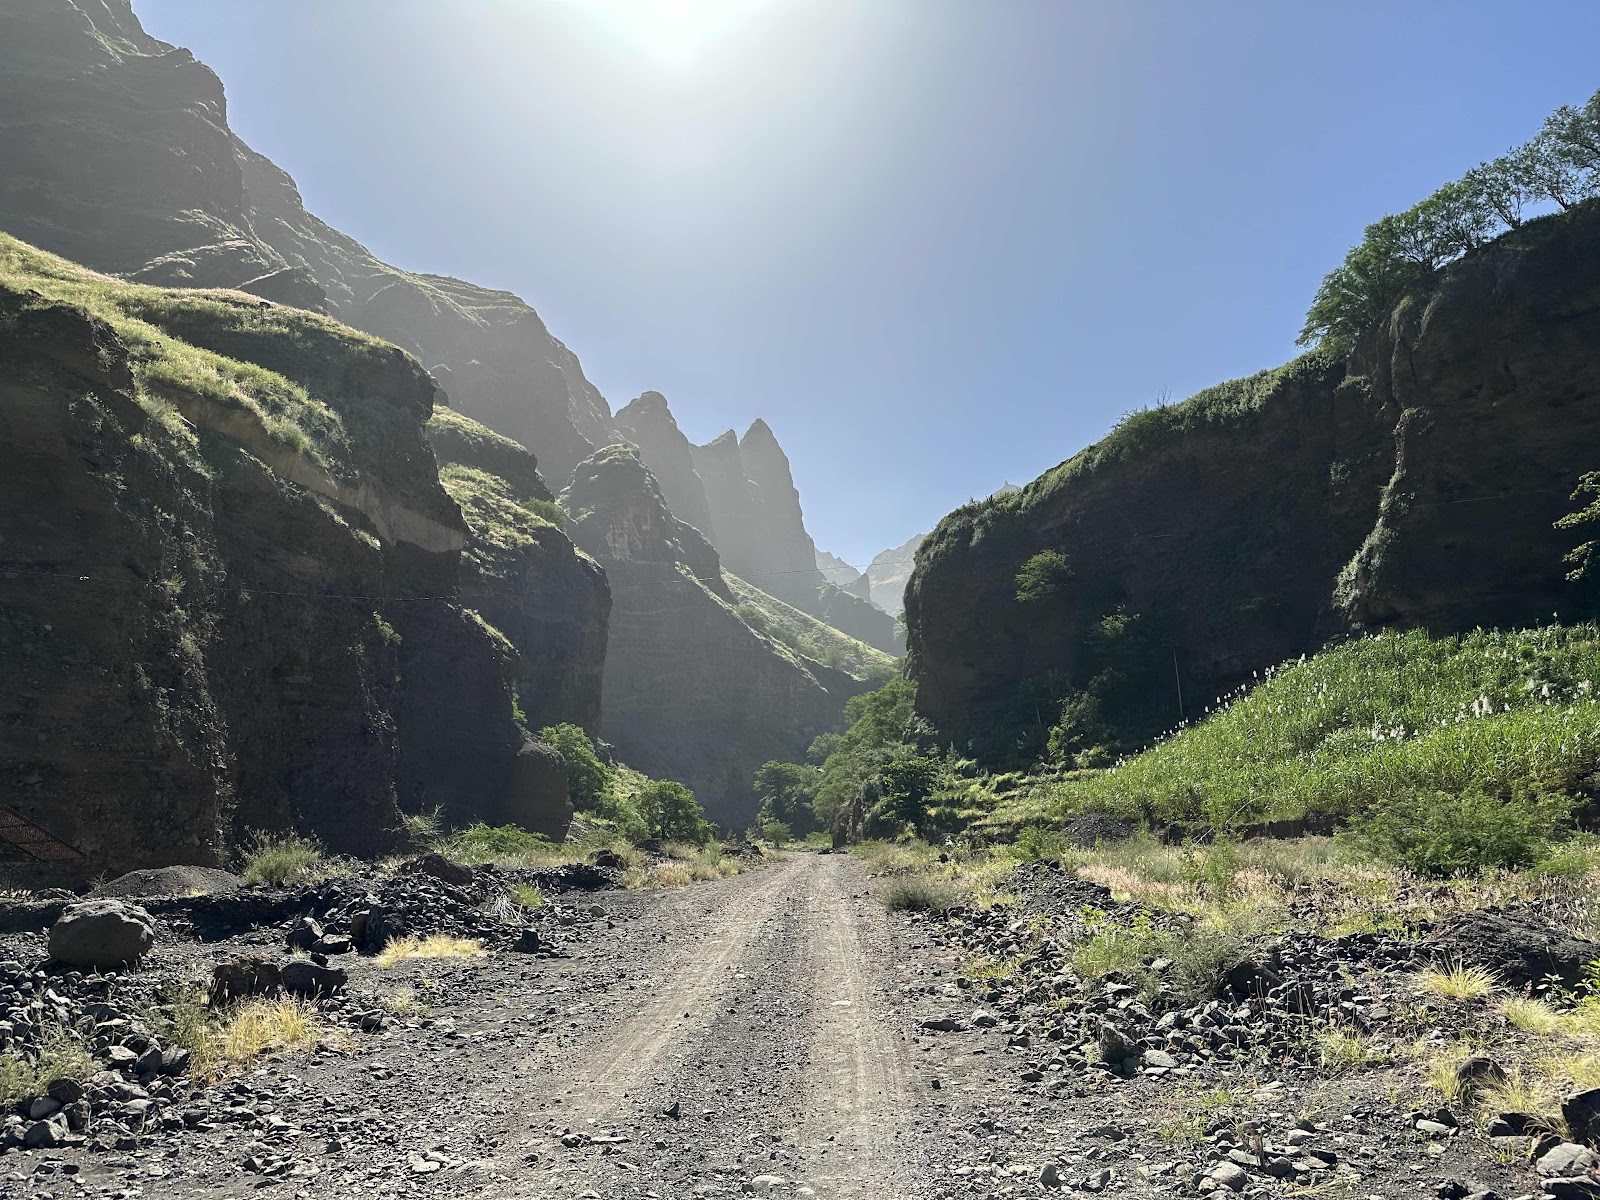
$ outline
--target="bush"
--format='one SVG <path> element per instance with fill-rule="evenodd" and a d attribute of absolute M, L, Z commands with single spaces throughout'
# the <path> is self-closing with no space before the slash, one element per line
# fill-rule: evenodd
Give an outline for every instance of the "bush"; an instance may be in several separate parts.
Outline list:
<path fill-rule="evenodd" d="M 890 912 L 903 911 L 928 912 L 943 914 L 964 906 L 970 898 L 965 889 L 953 881 L 936 877 L 915 876 L 896 880 L 887 887 L 884 897 L 885 906 Z"/>
<path fill-rule="evenodd" d="M 589 735 L 581 727 L 568 723 L 541 728 L 538 736 L 559 754 L 566 766 L 568 794 L 575 808 L 587 812 L 601 812 L 611 790 L 613 771 L 599 759 Z"/>
<path fill-rule="evenodd" d="M 1572 803 L 1566 796 L 1522 792 L 1506 800 L 1476 789 L 1457 794 L 1438 792 L 1418 792 L 1398 797 L 1358 818 L 1347 836 L 1376 856 L 1421 875 L 1440 877 L 1480 874 L 1487 870 L 1527 868 L 1542 860 L 1563 825 L 1571 818 Z"/>
<path fill-rule="evenodd" d="M 1055 550 L 1044 550 L 1032 556 L 1022 565 L 1015 578 L 1017 601 L 1024 603 L 1049 599 L 1057 594 L 1061 587 L 1072 574 L 1067 555 Z"/>
<path fill-rule="evenodd" d="M 291 834 L 273 834 L 256 830 L 247 842 L 241 874 L 246 884 L 260 884 L 276 887 L 285 887 L 309 881 L 323 863 L 324 851 L 316 841 Z"/>
<path fill-rule="evenodd" d="M 766 842 L 775 846 L 783 846 L 793 840 L 793 833 L 789 826 L 779 820 L 758 818 L 748 831 L 748 837 L 752 840 Z"/>
<path fill-rule="evenodd" d="M 712 830 L 691 790 L 679 783 L 668 781 L 651 781 L 634 796 L 634 802 L 643 818 L 649 836 L 666 841 L 679 841 L 703 846 L 710 838 Z"/>
<path fill-rule="evenodd" d="M 493 827 L 480 822 L 438 841 L 435 846 L 438 852 L 453 860 L 468 864 L 479 864 L 494 861 L 534 861 L 556 857 L 560 850 L 546 838 L 515 825 Z"/>

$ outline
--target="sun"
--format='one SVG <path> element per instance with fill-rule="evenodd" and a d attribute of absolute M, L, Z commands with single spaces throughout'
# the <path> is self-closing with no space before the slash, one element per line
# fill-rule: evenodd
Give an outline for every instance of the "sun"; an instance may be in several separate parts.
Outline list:
<path fill-rule="evenodd" d="M 766 0 L 577 0 L 581 7 L 602 20 L 618 38 L 630 44 L 637 52 L 664 67 L 688 70 L 698 65 L 707 50 L 732 29 L 742 17 L 765 4 Z"/>

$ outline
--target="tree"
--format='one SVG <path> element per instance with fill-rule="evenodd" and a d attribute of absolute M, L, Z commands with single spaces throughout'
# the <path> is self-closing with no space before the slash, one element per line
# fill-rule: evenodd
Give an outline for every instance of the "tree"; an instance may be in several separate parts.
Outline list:
<path fill-rule="evenodd" d="M 1581 108 L 1565 105 L 1560 107 L 1546 119 L 1542 132 L 1549 135 L 1556 151 L 1575 169 L 1581 172 L 1600 172 L 1600 91 L 1596 91 Z"/>
<path fill-rule="evenodd" d="M 1584 508 L 1561 518 L 1556 523 L 1557 528 L 1580 528 L 1600 523 L 1600 472 L 1584 474 L 1571 498 L 1576 501 L 1591 497 Z M 1565 560 L 1572 568 L 1567 575 L 1570 580 L 1577 581 L 1590 577 L 1600 560 L 1595 541 L 1591 540 L 1576 547 L 1568 553 Z"/>
<path fill-rule="evenodd" d="M 1469 170 L 1463 182 L 1477 194 L 1498 220 L 1509 228 L 1516 229 L 1522 225 L 1524 208 L 1541 198 L 1528 157 L 1520 151 L 1512 152 Z"/>
<path fill-rule="evenodd" d="M 1298 340 L 1304 345 L 1328 341 L 1337 353 L 1346 353 L 1356 338 L 1381 322 L 1406 290 L 1426 275 L 1428 270 L 1407 255 L 1408 242 L 1413 253 L 1419 251 L 1417 231 L 1404 228 L 1399 220 L 1391 215 L 1369 225 L 1361 242 L 1348 253 L 1343 264 L 1323 279 Z"/>
<path fill-rule="evenodd" d="M 812 803 L 822 779 L 822 772 L 814 766 L 770 760 L 757 770 L 754 783 L 756 793 L 762 802 L 758 815 L 758 821 L 782 823 L 796 836 L 804 837 L 817 827 Z"/>
<path fill-rule="evenodd" d="M 1562 130 L 1554 124 L 1554 115 L 1537 136 L 1518 152 L 1537 195 L 1552 201 L 1565 212 L 1595 193 L 1596 175 L 1577 165 L 1571 143 L 1564 140 Z"/>
<path fill-rule="evenodd" d="M 1445 185 L 1417 206 L 1420 220 L 1426 227 L 1440 262 L 1469 253 L 1483 245 L 1498 231 L 1495 213 L 1480 189 L 1465 178 Z"/>
<path fill-rule="evenodd" d="M 711 827 L 692 791 L 680 783 L 669 781 L 650 781 L 635 795 L 634 801 L 644 819 L 649 836 L 666 841 L 681 841 L 703 846 L 711 836 Z"/>
<path fill-rule="evenodd" d="M 1071 574 L 1070 562 L 1065 554 L 1052 548 L 1037 553 L 1025 561 L 1015 577 L 1017 601 L 1025 603 L 1047 599 L 1055 595 Z"/>
<path fill-rule="evenodd" d="M 881 816 L 918 827 L 926 823 L 928 800 L 937 788 L 942 775 L 942 763 L 937 759 L 924 756 L 911 756 L 888 763 L 879 770 L 876 780 L 880 800 L 878 811 Z"/>
<path fill-rule="evenodd" d="M 582 728 L 568 722 L 540 729 L 538 737 L 558 753 L 566 767 L 568 796 L 577 810 L 588 812 L 601 812 L 610 796 L 612 779 L 612 770 L 598 758 L 592 741 Z"/>

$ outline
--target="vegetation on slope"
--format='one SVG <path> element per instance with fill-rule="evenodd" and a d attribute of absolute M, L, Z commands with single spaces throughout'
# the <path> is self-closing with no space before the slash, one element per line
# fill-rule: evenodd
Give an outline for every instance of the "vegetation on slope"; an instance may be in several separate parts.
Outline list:
<path fill-rule="evenodd" d="M 1600 708 L 1593 691 L 1600 674 L 1600 628 L 1585 625 L 1430 639 L 1424 632 L 1388 633 L 1348 643 L 1269 673 L 1259 685 L 1222 700 L 1205 719 L 1109 770 L 1079 774 L 1051 787 L 1048 795 L 1058 815 L 1097 810 L 1158 823 L 1202 823 L 1217 831 L 1253 822 L 1327 815 L 1339 818 L 1411 805 L 1439 805 L 1440 797 L 1485 796 L 1499 799 L 1567 796 L 1600 762 Z"/>
<path fill-rule="evenodd" d="M 303 453 L 337 471 L 349 464 L 349 434 L 340 415 L 328 403 L 339 387 L 336 378 L 317 379 L 314 366 L 329 357 L 321 352 L 303 353 L 305 349 L 332 341 L 355 353 L 393 350 L 388 345 L 312 313 L 268 304 L 243 292 L 172 290 L 134 284 L 98 274 L 0 233 L 0 286 L 39 293 L 44 299 L 74 304 L 107 322 L 129 348 L 140 402 L 178 438 L 194 445 L 194 435 L 170 404 L 174 395 L 188 395 L 253 414 L 269 437 L 286 449 Z M 296 376 L 200 347 L 209 336 L 247 341 L 257 348 L 273 347 L 270 358 L 296 363 Z"/>
<path fill-rule="evenodd" d="M 723 576 L 733 596 L 737 615 L 755 631 L 783 645 L 799 656 L 844 672 L 858 679 L 885 681 L 895 674 L 895 660 L 890 656 L 835 629 L 814 617 L 773 597 L 734 575 L 725 571 Z"/>

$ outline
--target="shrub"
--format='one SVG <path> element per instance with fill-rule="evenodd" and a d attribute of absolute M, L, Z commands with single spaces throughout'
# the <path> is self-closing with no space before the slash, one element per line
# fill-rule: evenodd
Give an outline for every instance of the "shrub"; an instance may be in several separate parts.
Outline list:
<path fill-rule="evenodd" d="M 1059 551 L 1046 549 L 1037 553 L 1023 563 L 1015 578 L 1017 601 L 1023 603 L 1045 600 L 1055 596 L 1072 573 L 1067 556 Z"/>
<path fill-rule="evenodd" d="M 644 820 L 649 837 L 705 845 L 713 831 L 692 791 L 683 785 L 672 781 L 652 781 L 644 786 L 633 799 Z"/>
<path fill-rule="evenodd" d="M 753 840 L 766 842 L 775 846 L 783 846 L 793 840 L 792 830 L 784 822 L 768 818 L 758 818 L 748 831 L 748 836 Z"/>
<path fill-rule="evenodd" d="M 1443 877 L 1480 874 L 1486 870 L 1527 868 L 1538 862 L 1571 814 L 1572 803 L 1564 796 L 1521 792 L 1507 800 L 1491 795 L 1480 789 L 1472 789 L 1456 794 L 1418 791 L 1399 796 L 1359 816 L 1347 837 L 1376 856 L 1421 875 Z"/>
<path fill-rule="evenodd" d="M 575 808 L 588 812 L 599 812 L 611 791 L 613 771 L 599 759 L 589 735 L 581 727 L 568 723 L 541 728 L 538 736 L 558 753 L 566 766 L 568 794 Z"/>
<path fill-rule="evenodd" d="M 65 1078 L 85 1080 L 98 1068 L 81 1037 L 64 1026 L 48 1031 L 33 1054 L 24 1054 L 13 1051 L 0 1054 L 0 1107 L 8 1110 L 20 1101 L 40 1094 L 54 1080 Z"/>
<path fill-rule="evenodd" d="M 561 856 L 560 849 L 544 837 L 516 825 L 492 826 L 480 822 L 435 842 L 434 848 L 449 859 L 468 864 L 477 864 L 490 862 L 523 863 L 547 861 Z"/>
<path fill-rule="evenodd" d="M 955 910 L 967 904 L 970 898 L 966 890 L 952 880 L 927 876 L 915 876 L 895 880 L 885 889 L 884 904 L 890 912 L 909 911 L 942 914 Z"/>
<path fill-rule="evenodd" d="M 1049 828 L 1035 823 L 1024 828 L 1019 832 L 1014 845 L 1015 856 L 1023 861 L 1036 861 L 1046 859 L 1058 859 L 1069 853 L 1070 845 L 1063 830 Z"/>
<path fill-rule="evenodd" d="M 316 841 L 291 834 L 278 834 L 256 831 L 247 842 L 241 874 L 246 883 L 285 887 L 309 881 L 324 861 L 324 852 Z"/>

